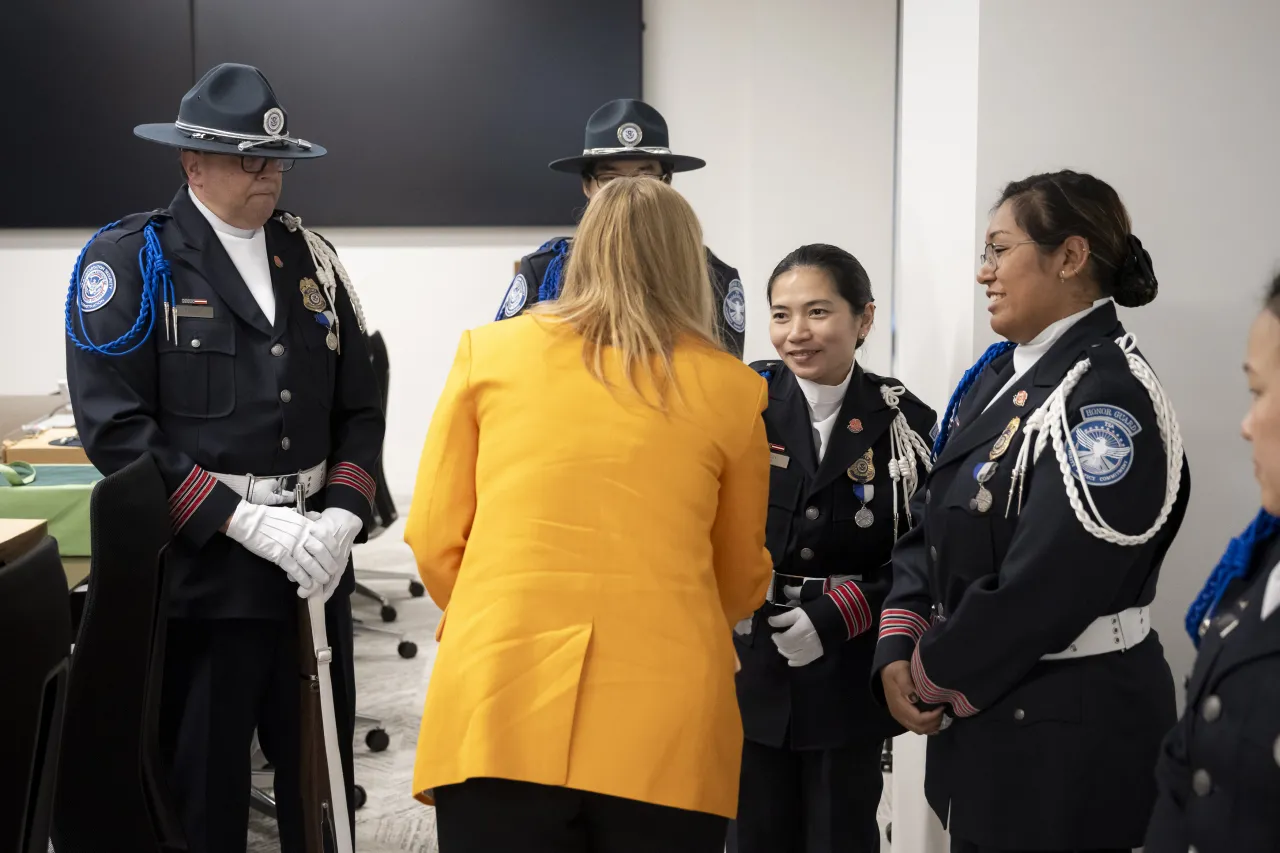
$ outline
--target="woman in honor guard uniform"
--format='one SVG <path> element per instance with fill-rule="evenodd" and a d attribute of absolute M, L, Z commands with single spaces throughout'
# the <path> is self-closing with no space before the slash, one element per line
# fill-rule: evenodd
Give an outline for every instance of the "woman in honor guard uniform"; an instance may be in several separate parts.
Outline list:
<path fill-rule="evenodd" d="M 736 682 L 745 735 L 738 815 L 729 846 L 738 853 L 871 853 L 880 849 L 876 814 L 882 789 L 881 751 L 884 739 L 902 731 L 866 690 L 881 606 L 891 584 L 890 557 L 895 539 L 918 521 L 908 510 L 910 498 L 929 470 L 929 444 L 924 440 L 937 415 L 893 379 L 869 374 L 854 359 L 872 326 L 875 310 L 869 276 L 852 254 L 830 245 L 805 245 L 792 252 L 775 268 L 767 289 L 771 312 L 771 338 L 781 360 L 753 364 L 769 380 L 769 403 L 764 416 L 772 452 L 767 542 L 775 570 L 767 604 L 734 630 L 742 667 Z"/>
<path fill-rule="evenodd" d="M 661 114 L 650 105 L 635 99 L 621 99 L 608 102 L 591 115 L 586 127 L 583 154 L 560 159 L 549 164 L 554 171 L 580 175 L 584 194 L 589 201 L 601 188 L 619 176 L 648 176 L 670 184 L 673 173 L 701 169 L 707 164 L 701 159 L 671 152 L 667 124 Z M 536 302 L 555 299 L 559 295 L 572 238 L 560 237 L 549 241 L 533 253 L 522 258 L 518 272 L 508 288 L 496 320 L 517 316 Z M 746 318 L 745 296 L 739 273 L 705 248 L 709 274 L 717 308 L 715 320 L 720 341 L 726 350 L 741 359 L 744 350 Z"/>
<path fill-rule="evenodd" d="M 1115 304 L 1140 307 L 1156 298 L 1157 284 L 1149 256 L 1131 232 L 1128 214 L 1112 187 L 1091 176 L 1063 170 L 1008 184 L 990 222 L 977 279 L 986 292 L 992 329 L 1002 337 L 963 378 L 941 422 L 932 472 L 916 500 L 922 520 L 894 549 L 894 587 L 885 605 L 873 671 L 873 688 L 907 729 L 930 735 L 925 786 L 928 802 L 951 832 L 953 852 L 1128 850 L 1141 844 L 1155 795 L 1152 773 L 1161 738 L 1176 718 L 1172 679 L 1149 615 L 1162 560 L 1183 519 L 1190 483 L 1174 412 L 1158 380 L 1117 318 Z"/>
<path fill-rule="evenodd" d="M 1156 774 L 1159 794 L 1145 844 L 1145 853 L 1245 853 L 1280 850 L 1280 651 L 1280 495 L 1280 279 L 1271 283 L 1266 306 L 1256 319 L 1249 334 L 1245 372 L 1253 399 L 1241 431 L 1252 445 L 1255 475 L 1261 490 L 1261 510 L 1245 531 L 1232 541 L 1187 614 L 1186 627 L 1200 652 L 1188 683 L 1185 714 L 1163 743 Z"/>
<path fill-rule="evenodd" d="M 365 346 L 361 306 L 332 247 L 290 214 L 274 209 L 285 172 L 295 160 L 321 157 L 325 149 L 289 135 L 285 113 L 261 72 L 247 65 L 222 64 L 209 71 L 183 98 L 176 123 L 139 126 L 137 136 L 179 149 L 188 181 L 166 209 L 131 215 L 97 232 L 78 260 L 67 301 L 67 371 L 76 424 L 91 462 L 108 475 L 150 451 L 169 490 L 174 539 L 166 558 L 169 618 L 160 727 L 174 797 L 190 849 L 196 853 L 244 850 L 247 836 L 251 744 L 255 732 L 276 773 L 274 785 L 282 850 L 302 851 L 297 597 L 325 596 L 337 722 L 350 804 L 354 708 L 349 553 L 368 528 L 385 422 Z M 307 517 L 295 509 L 298 490 L 305 492 Z"/>

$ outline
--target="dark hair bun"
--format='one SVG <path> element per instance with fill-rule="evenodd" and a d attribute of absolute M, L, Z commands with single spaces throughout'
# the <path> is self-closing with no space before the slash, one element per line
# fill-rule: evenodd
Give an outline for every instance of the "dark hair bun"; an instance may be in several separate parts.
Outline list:
<path fill-rule="evenodd" d="M 1120 263 L 1114 290 L 1114 299 L 1119 305 L 1127 307 L 1138 307 L 1148 304 L 1156 298 L 1158 290 L 1158 282 L 1153 269 L 1151 258 L 1137 237 L 1131 234 L 1126 239 L 1127 254 Z"/>

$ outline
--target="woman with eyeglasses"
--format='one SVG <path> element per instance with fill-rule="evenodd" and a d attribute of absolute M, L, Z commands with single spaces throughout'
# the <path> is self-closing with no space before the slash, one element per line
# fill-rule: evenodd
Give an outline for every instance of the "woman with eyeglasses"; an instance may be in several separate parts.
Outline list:
<path fill-rule="evenodd" d="M 933 468 L 915 506 L 924 519 L 894 550 L 894 583 L 885 609 L 902 617 L 883 621 L 873 667 L 872 687 L 906 729 L 930 736 L 924 789 L 934 811 L 949 829 L 954 853 L 1013 851 L 1126 851 L 1141 845 L 1155 797 L 1153 769 L 1162 737 L 1176 719 L 1172 677 L 1148 613 L 1164 556 L 1182 522 L 1190 485 L 1176 417 L 1159 381 L 1117 316 L 1116 305 L 1138 307 L 1153 301 L 1158 287 L 1149 256 L 1131 230 L 1129 215 L 1113 187 L 1090 175 L 1064 171 L 1009 183 L 991 217 L 977 279 L 987 294 L 991 328 L 1006 340 L 991 347 L 961 381 L 940 424 Z"/>
<path fill-rule="evenodd" d="M 1280 275 L 1271 282 L 1265 305 L 1254 321 L 1248 338 L 1244 369 L 1252 401 L 1242 425 L 1242 436 L 1252 445 L 1255 476 L 1259 484 L 1261 509 L 1245 531 L 1231 542 L 1186 615 L 1186 628 L 1199 653 L 1187 687 L 1186 711 L 1165 740 L 1156 771 L 1159 795 L 1145 843 L 1145 853 L 1236 853 L 1280 850 L 1280 661 L 1280 472 Z"/>
<path fill-rule="evenodd" d="M 836 246 L 802 245 L 779 262 L 768 283 L 772 340 L 780 359 L 752 364 L 769 380 L 769 403 L 764 415 L 772 459 L 766 541 L 775 569 L 766 605 L 734 630 L 742 667 L 736 682 L 745 735 L 738 816 L 730 837 L 730 850 L 741 853 L 878 853 L 881 842 L 876 817 L 883 781 L 880 759 L 883 740 L 902 731 L 865 689 L 882 605 L 891 583 L 890 556 L 895 540 L 920 520 L 907 509 L 930 464 L 927 437 L 937 415 L 893 379 L 872 374 L 857 364 L 856 354 L 872 328 L 875 311 L 869 275 L 854 256 Z"/>

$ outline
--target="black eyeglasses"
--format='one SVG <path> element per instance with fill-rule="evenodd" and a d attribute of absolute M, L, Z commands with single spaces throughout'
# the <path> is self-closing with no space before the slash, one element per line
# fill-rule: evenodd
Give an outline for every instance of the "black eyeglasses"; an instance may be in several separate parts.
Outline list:
<path fill-rule="evenodd" d="M 617 178 L 628 177 L 643 177 L 656 179 L 666 181 L 669 179 L 669 173 L 661 173 L 657 174 L 647 173 L 639 173 L 630 175 L 616 174 L 594 174 L 590 176 L 600 187 L 605 185 Z"/>
<path fill-rule="evenodd" d="M 252 174 L 258 174 L 264 171 L 270 162 L 278 172 L 288 172 L 293 166 L 295 160 L 288 158 L 274 158 L 251 155 L 241 155 L 241 168 L 246 172 Z"/>

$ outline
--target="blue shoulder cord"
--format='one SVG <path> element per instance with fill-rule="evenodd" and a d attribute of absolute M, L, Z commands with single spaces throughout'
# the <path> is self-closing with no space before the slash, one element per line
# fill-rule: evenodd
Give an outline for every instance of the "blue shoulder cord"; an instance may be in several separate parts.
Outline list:
<path fill-rule="evenodd" d="M 1185 621 L 1185 628 L 1194 645 L 1199 648 L 1201 640 L 1200 626 L 1214 615 L 1229 584 L 1234 580 L 1244 577 L 1247 572 L 1256 547 L 1274 536 L 1280 529 L 1280 520 L 1261 509 L 1249 526 L 1229 543 L 1226 550 L 1189 609 Z"/>
<path fill-rule="evenodd" d="M 139 265 L 143 282 L 139 314 L 133 325 L 124 335 L 104 345 L 93 343 L 84 324 L 84 312 L 79 299 L 81 268 L 87 250 L 100 235 L 118 226 L 119 220 L 97 231 L 79 254 L 72 274 L 65 307 L 65 325 L 67 335 L 78 349 L 106 356 L 123 356 L 134 352 L 146 342 L 152 332 L 161 304 L 174 305 L 176 301 L 169 265 L 163 254 L 158 235 L 158 224 L 152 219 L 143 228 L 144 244 L 139 251 Z M 74 305 L 84 341 L 75 330 L 72 319 Z"/>
<path fill-rule="evenodd" d="M 963 398 L 991 361 L 1013 349 L 1016 345 L 1006 340 L 990 346 L 972 367 L 966 371 L 949 400 L 932 450 L 934 461 L 939 457 L 949 438 L 956 411 Z"/>
<path fill-rule="evenodd" d="M 537 251 L 543 251 L 551 247 L 556 253 L 548 265 L 538 289 L 538 295 L 539 301 L 546 301 L 555 300 L 560 294 L 564 265 L 567 259 L 569 242 L 564 238 L 554 241 L 549 241 Z"/>

